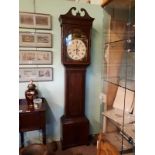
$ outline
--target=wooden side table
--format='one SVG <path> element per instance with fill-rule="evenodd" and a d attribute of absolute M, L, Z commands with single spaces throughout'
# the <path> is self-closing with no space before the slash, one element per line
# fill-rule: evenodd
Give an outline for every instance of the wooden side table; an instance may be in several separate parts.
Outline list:
<path fill-rule="evenodd" d="M 39 108 L 37 109 L 29 109 L 26 102 L 26 99 L 19 99 L 19 130 L 21 138 L 21 147 L 24 147 L 24 132 L 36 130 L 40 130 L 40 129 L 42 130 L 43 142 L 45 145 L 46 143 L 46 106 L 47 102 L 46 102 L 45 98 L 42 98 L 42 102 Z"/>

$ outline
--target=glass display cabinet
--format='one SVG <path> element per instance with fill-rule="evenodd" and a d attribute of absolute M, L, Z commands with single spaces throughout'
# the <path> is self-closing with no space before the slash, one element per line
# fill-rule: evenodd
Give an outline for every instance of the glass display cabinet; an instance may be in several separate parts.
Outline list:
<path fill-rule="evenodd" d="M 104 58 L 103 89 L 104 99 L 103 101 L 104 109 L 102 113 L 103 119 L 103 132 L 106 138 L 112 144 L 116 147 L 120 154 L 127 154 L 133 155 L 135 151 L 135 92 L 135 42 L 134 7 L 133 3 L 131 8 L 131 4 L 124 14 L 126 13 L 126 18 L 125 16 L 121 19 L 118 18 L 117 19 L 113 11 L 113 16 L 111 16 L 110 25 L 110 29 L 108 34 L 108 38 L 105 44 L 104 54 Z"/>

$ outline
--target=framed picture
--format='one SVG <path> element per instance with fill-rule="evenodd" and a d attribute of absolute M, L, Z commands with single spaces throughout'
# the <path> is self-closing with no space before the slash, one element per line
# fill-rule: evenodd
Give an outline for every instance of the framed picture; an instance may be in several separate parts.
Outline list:
<path fill-rule="evenodd" d="M 20 50 L 19 55 L 19 64 L 22 65 L 38 65 L 36 64 L 40 65 L 38 64 L 43 65 L 43 64 L 45 65 L 52 64 L 53 62 L 53 55 L 52 51 L 36 50 Z"/>
<path fill-rule="evenodd" d="M 40 47 L 48 48 L 52 47 L 52 34 L 50 33 L 42 33 L 26 32 L 19 32 L 19 46 L 22 47 L 35 47 L 42 48 Z"/>
<path fill-rule="evenodd" d="M 29 68 L 21 68 L 23 67 L 19 68 L 19 82 L 26 82 L 31 80 L 36 81 L 52 81 L 53 79 L 53 68 L 51 67 L 45 67 Z"/>
<path fill-rule="evenodd" d="M 47 14 L 36 13 L 26 12 L 20 12 L 19 15 L 19 27 L 22 28 L 29 28 L 44 29 L 51 29 L 52 26 L 50 25 L 52 25 L 51 20 L 52 22 L 51 17 L 51 15 Z"/>

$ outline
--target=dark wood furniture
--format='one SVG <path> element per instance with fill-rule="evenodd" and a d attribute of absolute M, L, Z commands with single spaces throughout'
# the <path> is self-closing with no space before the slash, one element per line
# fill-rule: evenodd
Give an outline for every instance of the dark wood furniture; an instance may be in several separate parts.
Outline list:
<path fill-rule="evenodd" d="M 88 141 L 89 127 L 89 122 L 87 118 L 86 117 L 82 117 L 68 118 L 68 119 L 64 116 L 62 116 L 61 119 L 61 125 L 63 126 L 61 126 L 63 130 L 62 131 L 62 138 L 63 138 L 61 142 L 62 142 L 62 149 L 63 149 L 74 146 L 81 145 L 88 145 Z"/>
<path fill-rule="evenodd" d="M 21 138 L 21 147 L 24 147 L 24 132 L 35 130 L 40 130 L 41 128 L 43 137 L 43 143 L 46 144 L 46 115 L 45 117 L 46 110 L 46 106 L 47 102 L 46 102 L 45 98 L 42 98 L 42 102 L 39 108 L 38 109 L 30 108 L 32 109 L 28 108 L 27 102 L 26 104 L 26 99 L 19 99 L 19 130 Z"/>
<path fill-rule="evenodd" d="M 80 11 L 76 11 L 76 7 L 72 7 L 66 14 L 60 15 L 59 19 L 61 28 L 61 61 L 65 68 L 65 106 L 64 115 L 60 118 L 61 124 L 61 137 L 62 149 L 78 145 L 88 144 L 89 128 L 89 121 L 85 115 L 85 85 L 86 67 L 90 64 L 91 36 L 92 23 L 94 18 L 90 17 L 85 9 L 81 8 Z M 84 15 L 81 15 L 80 12 L 84 13 Z M 74 11 L 74 16 L 73 14 Z"/>

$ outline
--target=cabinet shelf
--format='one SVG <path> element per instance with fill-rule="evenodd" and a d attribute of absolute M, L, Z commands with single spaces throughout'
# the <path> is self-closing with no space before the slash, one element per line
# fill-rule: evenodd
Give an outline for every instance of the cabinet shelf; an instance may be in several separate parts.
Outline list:
<path fill-rule="evenodd" d="M 126 82 L 121 81 L 118 83 L 112 81 L 114 80 L 108 80 L 110 79 L 105 80 L 104 78 L 104 82 L 110 83 L 114 85 L 119 86 L 123 88 L 125 88 L 131 91 L 135 92 L 135 85 L 134 80 L 128 80 L 127 84 L 124 83 Z M 115 77 L 114 79 L 116 79 Z M 126 85 L 126 86 L 125 87 L 125 85 Z"/>

